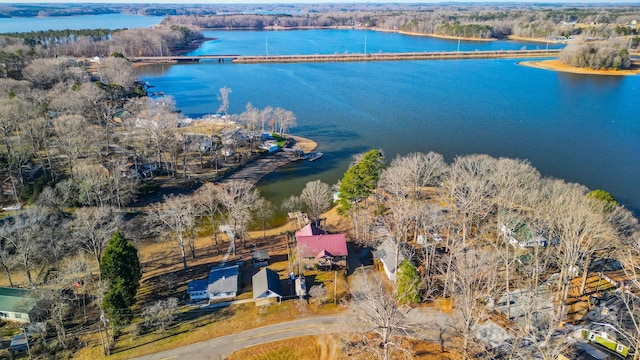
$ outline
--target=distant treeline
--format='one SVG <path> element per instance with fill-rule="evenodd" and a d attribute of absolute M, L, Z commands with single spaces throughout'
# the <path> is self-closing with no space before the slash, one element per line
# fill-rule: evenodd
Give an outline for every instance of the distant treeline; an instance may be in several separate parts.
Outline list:
<path fill-rule="evenodd" d="M 468 24 L 462 25 L 457 22 L 452 23 L 446 23 L 441 25 L 437 28 L 435 33 L 439 35 L 456 36 L 467 38 L 479 38 L 486 39 L 490 38 L 494 36 L 493 27 L 486 25 L 472 24 Z"/>
<path fill-rule="evenodd" d="M 125 57 L 146 56 L 175 55 L 198 46 L 198 40 L 204 39 L 200 32 L 181 26 L 162 26 L 149 29 L 144 28 L 112 30 L 105 29 L 57 30 L 4 34 L 0 35 L 0 72 L 5 76 L 18 72 L 27 59 L 60 56 L 83 57 L 107 56 L 114 53 Z"/>
<path fill-rule="evenodd" d="M 290 12 L 281 14 L 239 13 L 220 13 L 216 15 L 206 15 L 172 16 L 165 18 L 164 23 L 171 25 L 194 26 L 207 29 L 263 29 L 269 27 L 282 27 L 286 28 L 347 26 L 360 27 L 375 27 L 388 30 L 399 30 L 418 33 L 468 37 L 491 38 L 501 38 L 511 35 L 526 37 L 549 38 L 579 36 L 587 38 L 607 38 L 611 36 L 637 34 L 636 21 L 640 21 L 640 8 L 610 6 L 575 8 L 553 8 L 522 6 L 448 5 L 425 5 L 418 10 L 411 8 L 407 10 L 355 10 Z"/>
<path fill-rule="evenodd" d="M 17 17 L 46 17 L 67 16 L 90 15 L 96 15 L 116 13 L 120 12 L 119 10 L 108 5 L 104 4 L 88 4 L 81 4 L 83 5 L 61 4 L 8 4 L 0 5 L 0 18 Z"/>
<path fill-rule="evenodd" d="M 56 45 L 60 45 L 73 42 L 78 39 L 83 38 L 88 38 L 94 41 L 101 41 L 108 40 L 113 33 L 120 31 L 125 29 L 112 30 L 108 29 L 87 29 L 73 30 L 67 29 L 65 30 L 49 30 L 43 31 L 21 32 L 7 33 L 1 35 L 21 39 L 24 44 L 29 46 L 44 45 L 42 46 Z"/>

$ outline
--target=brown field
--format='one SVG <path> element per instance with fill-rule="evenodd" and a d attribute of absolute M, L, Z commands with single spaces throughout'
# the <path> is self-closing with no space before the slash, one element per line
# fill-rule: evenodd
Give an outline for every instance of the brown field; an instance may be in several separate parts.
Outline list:
<path fill-rule="evenodd" d="M 329 335 L 307 336 L 264 344 L 241 350 L 228 357 L 227 360 L 278 360 L 282 359 L 301 360 L 344 360 L 354 358 L 348 356 L 340 351 L 341 343 L 341 339 L 339 335 L 335 334 Z M 403 340 L 403 346 L 409 349 L 413 354 L 412 359 L 421 360 L 443 360 L 448 359 L 455 360 L 462 358 L 454 352 L 446 350 L 443 352 L 440 346 L 432 343 L 409 339 Z M 370 355 L 364 355 L 363 359 Z M 355 358 L 361 359 L 357 356 Z"/>
<path fill-rule="evenodd" d="M 306 336 L 269 343 L 249 348 L 238 351 L 227 358 L 227 360 L 327 360 L 340 359 L 339 354 L 339 342 L 336 335 L 321 335 L 317 336 Z"/>

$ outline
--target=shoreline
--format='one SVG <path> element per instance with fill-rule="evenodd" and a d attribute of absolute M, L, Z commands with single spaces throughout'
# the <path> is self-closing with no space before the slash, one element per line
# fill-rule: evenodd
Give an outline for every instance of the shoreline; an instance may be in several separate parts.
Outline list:
<path fill-rule="evenodd" d="M 534 38 L 524 37 L 513 35 L 509 35 L 507 38 L 508 40 L 520 42 L 532 42 L 530 43 L 552 44 L 556 45 L 557 44 L 562 44 L 562 42 L 559 42 L 555 40 L 548 40 L 544 38 Z"/>
<path fill-rule="evenodd" d="M 581 68 L 569 66 L 562 63 L 556 59 L 551 60 L 523 61 L 517 63 L 518 65 L 541 69 L 554 71 L 568 73 L 587 75 L 621 76 L 631 76 L 640 74 L 640 65 L 635 61 L 633 68 L 629 70 L 598 70 L 587 68 Z"/>
<path fill-rule="evenodd" d="M 233 180 L 244 180 L 250 182 L 255 185 L 264 177 L 274 172 L 279 168 L 290 163 L 298 161 L 306 161 L 304 160 L 298 160 L 292 153 L 281 151 L 257 158 L 244 166 L 235 169 L 226 176 L 218 181 L 215 181 L 221 183 Z M 313 151 L 318 145 L 315 141 L 300 136 L 286 135 L 286 137 L 293 138 L 296 142 L 294 147 L 300 149 L 306 153 Z"/>
<path fill-rule="evenodd" d="M 414 36 L 425 37 L 429 37 L 448 40 L 457 40 L 471 42 L 490 42 L 497 41 L 497 38 L 472 38 L 455 36 L 435 34 L 428 34 L 413 32 L 398 30 L 400 31 L 390 31 L 392 32 L 396 32 L 403 35 Z"/>

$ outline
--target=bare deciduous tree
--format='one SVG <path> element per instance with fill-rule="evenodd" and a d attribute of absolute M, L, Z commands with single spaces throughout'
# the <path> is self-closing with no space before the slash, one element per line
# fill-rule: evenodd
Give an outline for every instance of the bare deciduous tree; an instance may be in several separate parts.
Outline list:
<path fill-rule="evenodd" d="M 379 280 L 370 278 L 365 275 L 358 278 L 352 287 L 353 300 L 351 304 L 351 308 L 355 315 L 358 323 L 360 341 L 355 347 L 356 351 L 364 352 L 374 358 L 387 360 L 401 357 L 410 358 L 411 352 L 402 346 L 402 338 L 415 332 L 415 327 L 408 319 L 408 310 L 401 308 L 393 294 L 386 290 Z"/>
<path fill-rule="evenodd" d="M 220 204 L 217 198 L 217 191 L 212 183 L 206 183 L 197 191 L 196 197 L 201 214 L 203 213 L 208 220 L 211 227 L 211 235 L 213 243 L 216 249 L 216 253 L 219 254 L 218 227 L 218 216 L 220 212 Z"/>
<path fill-rule="evenodd" d="M 86 136 L 84 136 L 87 122 L 84 117 L 80 115 L 63 115 L 52 120 L 54 129 L 56 142 L 60 149 L 67 158 L 70 176 L 73 178 L 76 170 L 76 162 L 83 152 L 88 140 Z"/>
<path fill-rule="evenodd" d="M 229 94 L 233 92 L 232 91 L 231 88 L 225 87 L 221 87 L 217 96 L 218 101 L 220 101 L 220 105 L 218 109 L 217 110 L 218 113 L 223 113 L 221 114 L 226 115 L 229 107 Z"/>
<path fill-rule="evenodd" d="M 257 202 L 260 196 L 258 192 L 251 183 L 243 180 L 232 180 L 220 184 L 217 188 L 217 197 L 220 203 L 230 225 L 231 225 L 234 236 L 230 240 L 234 255 L 236 254 L 235 235 L 243 235 L 252 217 L 251 211 Z"/>
<path fill-rule="evenodd" d="M 187 254 L 186 249 L 189 244 L 189 233 L 188 235 L 189 223 L 192 217 L 193 205 L 189 204 L 190 200 L 182 195 L 174 196 L 173 194 L 168 196 L 163 196 L 163 202 L 158 204 L 154 204 L 149 212 L 149 220 L 152 225 L 160 225 L 163 230 L 168 234 L 174 238 L 181 253 L 184 269 L 187 269 Z"/>
<path fill-rule="evenodd" d="M 454 251 L 453 270 L 454 277 L 452 294 L 454 298 L 456 311 L 460 314 L 461 324 L 456 324 L 454 328 L 461 338 L 460 351 L 465 358 L 471 358 L 475 352 L 483 350 L 477 348 L 480 344 L 473 341 L 475 334 L 480 323 L 488 318 L 488 311 L 485 305 L 495 294 L 497 277 L 495 265 L 497 261 L 493 252 L 457 246 Z"/>
<path fill-rule="evenodd" d="M 164 332 L 169 325 L 175 320 L 178 312 L 178 302 L 176 298 L 172 297 L 165 300 L 159 300 L 148 307 L 146 307 L 142 315 L 147 326 L 159 328 L 161 332 Z"/>
<path fill-rule="evenodd" d="M 73 223 L 73 233 L 75 242 L 79 249 L 93 256 L 97 266 L 99 265 L 103 250 L 114 232 L 122 223 L 122 219 L 117 210 L 111 207 L 86 207 L 81 210 L 76 212 L 76 217 Z"/>
<path fill-rule="evenodd" d="M 315 180 L 307 183 L 301 193 L 300 199 L 306 206 L 310 214 L 316 225 L 319 225 L 320 215 L 331 208 L 333 201 L 333 194 L 330 185 L 324 183 L 319 180 Z"/>
<path fill-rule="evenodd" d="M 42 209 L 36 207 L 28 209 L 15 216 L 12 224 L 5 223 L 0 229 L 0 236 L 8 242 L 12 247 L 16 260 L 24 270 L 29 286 L 33 286 L 34 282 L 32 278 L 31 273 L 38 260 L 44 257 L 42 250 L 44 248 L 43 237 L 48 227 L 54 225 L 49 223 L 47 216 Z"/>
<path fill-rule="evenodd" d="M 101 81 L 107 84 L 116 85 L 120 86 L 128 90 L 132 88 L 135 82 L 135 77 L 130 63 L 127 59 L 116 57 L 109 57 L 101 59 L 97 66 L 97 74 Z"/>

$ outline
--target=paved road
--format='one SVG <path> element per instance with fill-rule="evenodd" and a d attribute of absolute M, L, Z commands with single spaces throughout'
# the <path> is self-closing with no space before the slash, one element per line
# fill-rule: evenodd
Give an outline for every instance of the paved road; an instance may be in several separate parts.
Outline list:
<path fill-rule="evenodd" d="M 209 359 L 213 360 L 224 359 L 236 351 L 256 345 L 300 336 L 342 332 L 347 329 L 344 323 L 345 316 L 324 316 L 306 318 L 278 324 L 252 329 L 238 333 L 221 337 L 171 350 L 137 358 L 137 360 L 201 359 Z"/>

